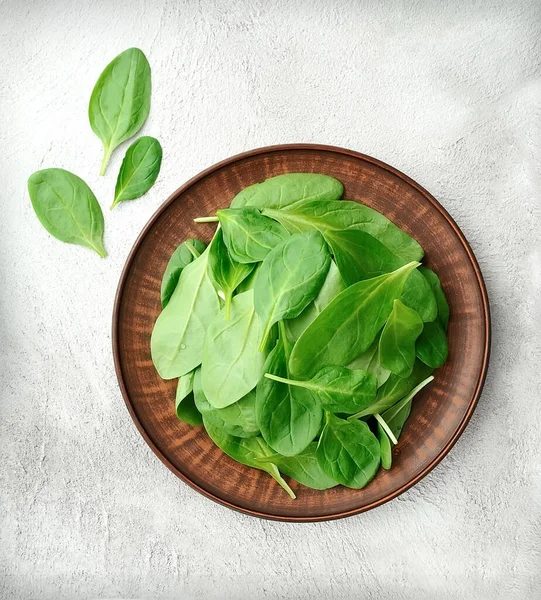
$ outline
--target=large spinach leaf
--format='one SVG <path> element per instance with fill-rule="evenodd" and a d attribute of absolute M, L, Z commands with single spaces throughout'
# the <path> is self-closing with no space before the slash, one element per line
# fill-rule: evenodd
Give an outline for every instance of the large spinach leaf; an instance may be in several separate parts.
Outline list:
<path fill-rule="evenodd" d="M 234 292 L 243 280 L 250 275 L 254 268 L 255 263 L 245 264 L 239 263 L 231 258 L 225 245 L 221 228 L 219 228 L 216 233 L 210 245 L 209 258 L 209 275 L 217 290 L 223 293 L 225 301 L 225 320 L 229 320 L 231 303 Z"/>
<path fill-rule="evenodd" d="M 437 368 L 443 365 L 447 359 L 448 353 L 448 346 L 445 332 L 441 324 L 437 321 L 429 323 L 426 323 L 423 330 L 416 343 L 416 353 L 419 359 L 431 368 Z"/>
<path fill-rule="evenodd" d="M 259 350 L 262 350 L 271 327 L 280 320 L 297 317 L 316 296 L 320 290 L 327 275 L 330 264 L 330 256 L 323 237 L 316 231 L 291 236 L 273 249 L 266 257 L 259 269 L 254 286 L 254 300 L 256 312 L 260 315 L 263 323 L 263 332 Z"/>
<path fill-rule="evenodd" d="M 293 349 L 289 365 L 292 373 L 297 376 L 309 377 L 325 366 L 334 365 L 340 366 L 349 363 L 369 347 L 384 324 L 392 310 L 394 300 L 401 295 L 404 282 L 419 263 L 413 262 L 391 273 L 357 283 L 349 287 L 335 298 L 308 327 L 297 341 Z"/>
<path fill-rule="evenodd" d="M 343 191 L 343 184 L 335 178 L 320 174 L 308 173 L 289 173 L 270 178 L 260 183 L 245 188 L 234 197 L 231 203 L 231 207 L 242 207 L 247 205 L 259 208 L 282 208 L 300 201 L 306 201 L 337 200 L 341 198 Z"/>
<path fill-rule="evenodd" d="M 161 297 L 162 309 L 167 305 L 177 285 L 181 273 L 184 268 L 203 253 L 205 249 L 205 244 L 199 240 L 195 239 L 187 239 L 176 248 L 169 260 L 162 278 L 161 289 Z"/>
<path fill-rule="evenodd" d="M 380 213 L 360 203 L 348 201 L 303 201 L 287 206 L 282 209 L 268 208 L 263 209 L 264 214 L 278 221 L 292 233 L 301 231 L 318 230 L 324 235 L 328 232 L 334 230 L 359 229 L 375 237 L 389 249 L 392 253 L 406 261 L 419 261 L 423 255 L 423 250 L 417 242 Z"/>
<path fill-rule="evenodd" d="M 258 209 L 251 207 L 237 209 L 231 208 L 217 211 L 217 215 L 221 225 L 225 244 L 232 258 L 239 263 L 253 263 L 262 261 L 273 248 L 289 236 L 286 230 L 278 223 L 269 218 L 262 215 Z"/>
<path fill-rule="evenodd" d="M 260 436 L 248 438 L 242 438 L 229 435 L 221 428 L 214 425 L 203 416 L 204 426 L 209 436 L 212 440 L 221 450 L 239 463 L 267 472 L 289 495 L 293 500 L 296 496 L 287 483 L 282 477 L 276 464 L 271 462 L 264 462 L 264 460 L 274 455 L 274 453 Z"/>
<path fill-rule="evenodd" d="M 295 455 L 303 451 L 313 440 L 320 430 L 322 417 L 322 410 L 317 400 L 309 390 L 291 386 L 263 377 L 257 386 L 256 397 L 256 415 L 257 423 L 265 440 L 271 447 L 282 455 L 289 456 Z M 280 335 L 278 343 L 269 355 L 264 367 L 264 371 L 273 375 L 285 377 L 289 376 L 287 365 L 290 352 L 290 345 L 282 322 L 280 325 Z"/>
<path fill-rule="evenodd" d="M 151 337 L 151 353 L 154 364 L 162 379 L 171 379 L 184 375 L 199 365 L 202 361 L 205 333 L 209 324 L 219 312 L 220 306 L 218 296 L 207 274 L 208 258 L 208 247 L 199 257 L 183 269 L 176 287 L 168 303 L 157 319 Z"/>
<path fill-rule="evenodd" d="M 130 48 L 119 55 L 109 63 L 98 79 L 91 96 L 89 106 L 89 118 L 92 129 L 102 142 L 104 146 L 104 154 L 100 174 L 104 174 L 109 160 L 112 153 L 117 146 L 137 133 L 144 123 L 149 113 L 151 92 L 151 73 L 149 64 L 143 52 L 136 48 Z"/>
<path fill-rule="evenodd" d="M 310 304 L 296 318 L 286 319 L 285 324 L 289 336 L 296 341 L 308 326 L 334 298 L 346 288 L 336 264 L 331 260 L 330 267 L 324 282 L 318 294 Z"/>
<path fill-rule="evenodd" d="M 365 371 L 359 370 L 354 371 L 344 367 L 331 366 L 322 368 L 313 378 L 306 381 L 296 380 L 275 375 L 267 372 L 264 377 L 292 386 L 296 386 L 310 391 L 316 395 L 324 409 L 334 413 L 354 413 L 374 403 L 376 395 L 377 382 L 376 378 Z"/>
<path fill-rule="evenodd" d="M 230 319 L 225 321 L 225 310 L 221 311 L 211 322 L 205 336 L 202 364 L 202 386 L 209 403 L 216 408 L 222 408 L 234 403 L 254 388 L 263 374 L 263 366 L 267 355 L 263 352 L 258 352 L 258 346 L 262 331 L 261 321 L 254 309 L 253 290 L 234 296 L 232 301 Z"/>
<path fill-rule="evenodd" d="M 35 172 L 28 180 L 28 190 L 33 207 L 40 222 L 49 233 L 63 242 L 80 245 L 92 249 L 102 257 L 107 255 L 102 243 L 104 227 L 103 213 L 99 204 L 89 186 L 81 179 L 72 173 L 62 169 L 52 168 Z"/>
<path fill-rule="evenodd" d="M 379 361 L 382 366 L 393 373 L 402 377 L 408 377 L 412 371 L 416 356 L 415 343 L 423 329 L 423 321 L 417 312 L 405 305 L 398 299 L 394 301 L 393 309 L 382 331 L 379 344 Z"/>
<path fill-rule="evenodd" d="M 380 463 L 380 451 L 379 442 L 365 422 L 357 420 L 351 421 L 341 419 L 329 413 L 326 413 L 326 421 L 317 447 L 316 456 L 321 469 L 334 480 L 348 487 L 357 489 L 366 486 L 376 474 Z"/>
<path fill-rule="evenodd" d="M 115 207 L 119 202 L 138 198 L 145 194 L 154 184 L 158 176 L 160 170 L 162 158 L 162 149 L 158 140 L 148 136 L 143 136 L 137 140 L 128 148 L 120 169 L 116 184 L 114 200 L 111 209 Z"/>

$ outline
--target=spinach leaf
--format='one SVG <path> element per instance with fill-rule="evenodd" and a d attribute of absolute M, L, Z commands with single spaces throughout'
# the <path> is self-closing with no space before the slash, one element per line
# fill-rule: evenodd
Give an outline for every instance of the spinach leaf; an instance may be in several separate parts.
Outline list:
<path fill-rule="evenodd" d="M 243 207 L 248 205 L 260 208 L 281 208 L 303 200 L 339 200 L 343 192 L 343 184 L 335 178 L 320 174 L 308 173 L 289 173 L 267 179 L 263 182 L 245 188 L 234 197 L 231 203 L 231 207 Z"/>
<path fill-rule="evenodd" d="M 179 378 L 177 386 L 176 397 L 176 403 L 177 415 L 178 413 L 178 408 L 182 401 L 193 391 L 195 370 L 193 370 Z"/>
<path fill-rule="evenodd" d="M 335 298 L 308 327 L 297 341 L 292 351 L 289 368 L 294 375 L 309 377 L 325 366 L 334 365 L 340 366 L 349 363 L 369 347 L 384 324 L 392 310 L 394 299 L 400 296 L 404 282 L 412 271 L 420 264 L 412 262 L 391 273 L 357 283 L 349 287 Z"/>
<path fill-rule="evenodd" d="M 429 376 L 414 388 L 401 400 L 389 409 L 381 414 L 381 418 L 384 420 L 396 439 L 399 439 L 404 425 L 410 414 L 411 410 L 412 401 L 415 395 L 424 387 L 434 379 L 434 376 Z M 377 435 L 382 449 L 382 467 L 386 469 L 390 469 L 392 464 L 392 456 L 390 440 L 380 423 L 378 423 Z"/>
<path fill-rule="evenodd" d="M 232 258 L 239 263 L 252 263 L 262 261 L 273 248 L 289 236 L 287 232 L 282 226 L 271 219 L 262 215 L 256 208 L 250 207 L 236 209 L 232 208 L 216 211 L 221 225 L 225 244 Z"/>
<path fill-rule="evenodd" d="M 177 285 L 182 270 L 196 258 L 197 258 L 205 251 L 205 244 L 199 240 L 195 239 L 188 239 L 177 247 L 171 256 L 168 263 L 163 276 L 161 286 L 161 297 L 162 309 L 167 305 Z"/>
<path fill-rule="evenodd" d="M 437 368 L 443 365 L 447 359 L 448 353 L 448 346 L 445 332 L 442 326 L 438 321 L 425 324 L 423 331 L 417 340 L 416 347 L 416 353 L 419 359 L 431 368 Z"/>
<path fill-rule="evenodd" d="M 201 415 L 194 402 L 193 388 L 195 371 L 191 371 L 180 378 L 178 382 L 175 402 L 176 414 L 181 421 L 193 426 L 198 426 L 203 424 Z"/>
<path fill-rule="evenodd" d="M 262 378 L 258 384 L 256 392 L 256 417 L 258 426 L 264 439 L 274 450 L 282 455 L 289 456 L 295 455 L 303 451 L 313 440 L 320 430 L 322 417 L 322 410 L 316 398 L 306 389 L 291 387 L 267 378 Z M 280 323 L 280 335 L 278 343 L 269 355 L 264 367 L 264 372 L 279 376 L 289 377 L 287 364 L 290 352 L 290 344 L 282 323 Z"/>
<path fill-rule="evenodd" d="M 255 411 L 255 403 L 256 397 L 254 389 L 245 396 L 236 402 L 224 408 L 217 409 L 210 405 L 204 393 L 201 383 L 201 376 L 200 369 L 198 369 L 194 379 L 194 392 L 195 404 L 200 413 L 204 416 L 205 420 L 214 426 L 222 428 L 227 434 L 245 438 L 257 436 L 260 432 L 256 422 Z"/>
<path fill-rule="evenodd" d="M 316 451 L 317 460 L 322 470 L 334 480 L 348 487 L 357 489 L 366 486 L 376 474 L 380 463 L 380 449 L 378 441 L 366 423 L 358 420 L 350 421 L 341 419 L 329 413 L 326 413 L 326 421 Z"/>
<path fill-rule="evenodd" d="M 303 310 L 299 316 L 285 321 L 286 330 L 291 338 L 297 340 L 303 332 L 308 326 L 334 298 L 346 288 L 336 264 L 331 260 L 329 271 L 321 289 L 315 299 Z"/>
<path fill-rule="evenodd" d="M 104 227 L 104 222 L 101 208 L 92 191 L 84 181 L 72 173 L 62 169 L 53 168 L 38 171 L 31 175 L 28 181 L 28 190 L 33 207 L 40 222 L 49 233 L 63 242 L 80 245 L 95 250 L 102 258 L 107 255 L 102 243 Z"/>
<path fill-rule="evenodd" d="M 149 63 L 142 51 L 136 48 L 130 48 L 119 55 L 109 63 L 98 79 L 91 96 L 89 106 L 89 118 L 92 129 L 102 142 L 104 146 L 104 155 L 101 168 L 100 175 L 104 175 L 109 160 L 112 153 L 117 146 L 137 133 L 144 123 L 149 113 L 150 107 L 151 85 L 151 75 Z"/>
<path fill-rule="evenodd" d="M 329 412 L 350 414 L 358 411 L 374 403 L 376 392 L 377 382 L 376 378 L 365 371 L 359 370 L 354 371 L 344 367 L 331 366 L 322 368 L 312 379 L 305 381 L 295 380 L 278 376 L 267 372 L 265 377 L 291 386 L 295 386 L 309 390 L 318 398 L 323 408 Z"/>
<path fill-rule="evenodd" d="M 388 369 L 384 368 L 379 361 L 379 355 L 378 350 L 380 335 L 378 335 L 370 347 L 359 356 L 347 365 L 347 368 L 354 370 L 362 370 L 366 371 L 375 377 L 377 381 L 377 388 L 381 387 L 387 380 L 391 373 Z"/>
<path fill-rule="evenodd" d="M 429 283 L 435 297 L 438 309 L 438 319 L 446 332 L 447 331 L 449 316 L 449 307 L 438 276 L 434 271 L 425 267 L 421 266 L 419 270 Z"/>
<path fill-rule="evenodd" d="M 255 266 L 255 263 L 247 264 L 239 263 L 233 260 L 230 256 L 224 242 L 222 230 L 219 227 L 210 245 L 209 262 L 209 275 L 217 290 L 223 293 L 225 301 L 225 320 L 229 320 L 230 314 L 230 310 L 233 293 L 244 279 L 251 273 Z"/>
<path fill-rule="evenodd" d="M 384 368 L 401 377 L 408 377 L 412 371 L 416 356 L 415 343 L 423 329 L 423 321 L 417 312 L 404 305 L 399 299 L 394 300 L 393 309 L 381 334 L 379 345 L 379 361 Z"/>
<path fill-rule="evenodd" d="M 115 189 L 115 196 L 111 209 L 115 207 L 119 202 L 138 198 L 145 194 L 154 184 L 158 176 L 160 170 L 162 158 L 162 149 L 159 141 L 154 138 L 147 136 L 143 136 L 134 142 L 128 149 L 122 163 L 118 176 Z"/>
<path fill-rule="evenodd" d="M 430 286 L 427 281 L 419 271 L 415 269 L 405 283 L 402 294 L 400 298 L 403 304 L 416 311 L 424 322 L 430 322 L 435 320 L 437 316 L 437 305 L 435 296 Z"/>
<path fill-rule="evenodd" d="M 258 272 L 254 286 L 254 300 L 256 312 L 260 315 L 263 323 L 263 332 L 259 350 L 262 350 L 272 325 L 280 320 L 297 317 L 316 296 L 322 287 L 330 267 L 330 256 L 323 237 L 316 231 L 291 236 L 273 249 L 265 258 Z"/>
<path fill-rule="evenodd" d="M 275 463 L 263 461 L 274 455 L 274 453 L 260 436 L 248 438 L 242 438 L 229 435 L 222 429 L 213 425 L 204 417 L 204 425 L 209 436 L 212 440 L 222 451 L 235 460 L 240 463 L 267 472 L 287 492 L 292 499 L 295 499 L 295 495 L 287 483 L 281 476 L 278 468 Z"/>
<path fill-rule="evenodd" d="M 205 336 L 201 374 L 203 390 L 210 404 L 216 408 L 223 408 L 237 401 L 255 387 L 262 375 L 266 354 L 257 350 L 262 331 L 261 321 L 254 309 L 253 291 L 248 291 L 234 297 L 231 304 L 231 313 L 229 321 L 225 321 L 225 310 L 221 311 L 211 322 Z"/>
<path fill-rule="evenodd" d="M 348 418 L 353 419 L 361 418 L 378 413 L 381 414 L 399 401 L 417 385 L 431 374 L 433 370 L 420 361 L 416 360 L 411 376 L 405 378 L 392 374 L 382 387 L 378 389 L 375 402 L 370 406 L 354 415 Z"/>
<path fill-rule="evenodd" d="M 300 453 L 294 456 L 277 456 L 269 460 L 275 461 L 281 472 L 290 477 L 301 484 L 316 490 L 323 490 L 333 488 L 339 484 L 330 477 L 321 469 L 316 456 L 317 442 L 312 442 L 307 448 Z"/>
<path fill-rule="evenodd" d="M 265 208 L 262 213 L 276 220 L 292 233 L 316 229 L 324 235 L 331 230 L 356 229 L 362 230 L 376 238 L 388 248 L 391 252 L 405 261 L 419 261 L 423 255 L 423 250 L 417 242 L 380 213 L 360 203 L 348 201 L 302 201 L 281 209 Z"/>
<path fill-rule="evenodd" d="M 157 319 L 151 337 L 151 353 L 154 364 L 162 379 L 170 379 L 182 376 L 201 364 L 203 353 L 203 346 L 206 329 L 220 309 L 219 299 L 207 273 L 209 249 L 207 248 L 200 256 L 183 269 L 176 287 L 168 303 Z"/>

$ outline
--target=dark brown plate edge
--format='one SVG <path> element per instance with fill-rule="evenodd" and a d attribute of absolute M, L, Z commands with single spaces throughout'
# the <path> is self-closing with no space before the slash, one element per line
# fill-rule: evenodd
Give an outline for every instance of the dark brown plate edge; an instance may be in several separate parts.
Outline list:
<path fill-rule="evenodd" d="M 232 156 L 209 167 L 192 178 L 171 194 L 152 216 L 138 236 L 127 258 L 121 274 L 114 301 L 112 325 L 112 345 L 115 369 L 121 392 L 128 410 L 138 430 L 153 452 L 169 470 L 195 490 L 214 501 L 238 512 L 265 519 L 286 522 L 320 522 L 348 517 L 373 509 L 397 497 L 415 485 L 436 467 L 447 455 L 453 447 L 469 422 L 478 403 L 486 378 L 491 348 L 491 325 L 489 301 L 485 283 L 477 260 L 466 238 L 454 220 L 438 201 L 425 189 L 402 172 L 379 160 L 364 154 L 344 148 L 327 145 L 299 143 L 268 146 L 255 149 Z M 465 416 L 444 448 L 434 460 L 410 481 L 386 496 L 365 506 L 351 510 L 327 515 L 306 517 L 290 517 L 251 510 L 234 504 L 209 492 L 192 481 L 172 464 L 163 454 L 148 434 L 139 420 L 131 403 L 125 384 L 120 362 L 118 335 L 120 306 L 125 282 L 133 260 L 143 240 L 162 212 L 192 185 L 218 169 L 243 159 L 271 152 L 291 151 L 292 150 L 307 150 L 332 152 L 364 160 L 390 172 L 418 190 L 443 216 L 454 231 L 465 249 L 474 270 L 482 297 L 485 329 L 485 342 L 482 366 L 472 400 Z"/>

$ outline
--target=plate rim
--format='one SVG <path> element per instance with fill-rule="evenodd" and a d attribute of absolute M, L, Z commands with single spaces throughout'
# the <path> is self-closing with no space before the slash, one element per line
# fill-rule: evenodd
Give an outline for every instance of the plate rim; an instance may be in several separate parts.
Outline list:
<path fill-rule="evenodd" d="M 222 505 L 241 513 L 269 520 L 285 522 L 321 522 L 344 518 L 362 513 L 382 505 L 397 497 L 415 485 L 433 470 L 448 454 L 462 434 L 470 420 L 477 405 L 486 380 L 491 348 L 491 317 L 487 289 L 478 262 L 468 241 L 459 227 L 443 206 L 424 188 L 415 181 L 397 169 L 380 160 L 365 154 L 345 148 L 330 145 L 306 143 L 294 143 L 266 146 L 239 153 L 214 164 L 195 175 L 172 193 L 157 209 L 138 235 L 126 259 L 115 294 L 112 321 L 112 345 L 115 370 L 120 390 L 129 413 L 139 432 L 152 451 L 168 469 L 197 492 Z M 413 187 L 426 198 L 443 217 L 451 227 L 463 246 L 473 267 L 482 300 L 485 335 L 482 366 L 472 399 L 462 420 L 440 453 L 418 474 L 396 490 L 369 504 L 355 509 L 317 516 L 296 516 L 278 515 L 244 508 L 216 495 L 200 486 L 175 467 L 156 445 L 138 418 L 133 407 L 125 384 L 120 361 L 119 339 L 120 309 L 125 283 L 133 261 L 144 238 L 166 208 L 194 184 L 219 169 L 243 159 L 273 152 L 290 151 L 292 150 L 326 151 L 359 159 L 372 164 L 389 172 Z"/>

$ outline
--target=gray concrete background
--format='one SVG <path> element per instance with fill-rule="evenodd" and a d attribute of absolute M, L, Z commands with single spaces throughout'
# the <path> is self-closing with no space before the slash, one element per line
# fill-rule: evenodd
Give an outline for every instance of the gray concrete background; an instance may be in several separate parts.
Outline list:
<path fill-rule="evenodd" d="M 91 2 L 0 0 L 0 168 L 1 382 L 0 386 L 1 486 L 0 598 L 12 599 L 181 598 L 214 599 L 518 599 L 541 598 L 540 410 L 541 328 L 541 7 L 536 0 L 479 2 L 251 1 L 95 0 Z M 494 334 L 491 368 L 477 412 L 450 456 L 416 487 L 398 499 L 370 513 L 333 523 L 296 525 L 259 521 L 216 505 L 180 482 L 156 459 L 137 432 L 123 404 L 113 369 L 110 328 L 113 299 L 121 268 L 139 231 L 170 192 L 202 169 L 233 154 L 262 145 L 302 141 L 340 145 L 371 154 L 403 170 L 433 193 L 462 227 L 479 260 L 491 298 Z M 86 110 L 92 86 L 108 61 L 131 45 L 146 52 L 153 70 L 153 106 L 143 133 L 159 137 L 165 151 L 160 179 L 148 195 L 109 212 L 116 174 L 126 146 L 115 153 L 106 177 L 98 177 L 102 148 L 88 125 Z M 32 211 L 25 185 L 29 174 L 47 166 L 65 167 L 86 179 L 105 208 L 107 259 L 56 241 L 43 230 Z"/>

